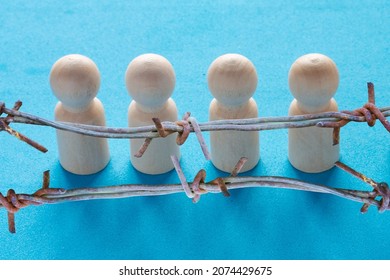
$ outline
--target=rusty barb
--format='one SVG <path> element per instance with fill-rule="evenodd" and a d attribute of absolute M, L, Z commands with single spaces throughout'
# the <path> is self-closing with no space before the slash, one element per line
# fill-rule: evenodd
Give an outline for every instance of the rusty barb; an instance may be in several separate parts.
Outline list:
<path fill-rule="evenodd" d="M 206 192 L 208 191 L 199 186 L 205 183 L 206 172 L 203 168 L 197 173 L 192 183 L 190 184 L 188 183 L 180 165 L 179 159 L 173 155 L 171 159 L 180 181 L 182 187 L 187 196 L 192 199 L 193 202 L 196 203 L 200 200 L 200 195 L 208 193 Z M 219 177 L 209 182 L 211 184 L 217 185 L 222 193 L 225 197 L 229 197 L 230 194 L 223 178 Z M 246 162 L 248 158 L 242 157 L 237 163 L 230 175 L 230 177 L 236 177 Z"/>
<path fill-rule="evenodd" d="M 42 187 L 33 194 L 31 196 L 36 199 L 29 200 L 21 199 L 19 194 L 18 196 L 12 188 L 7 192 L 7 196 L 4 197 L 0 191 L 0 207 L 1 205 L 8 211 L 8 220 L 9 230 L 12 234 L 16 232 L 15 227 L 15 213 L 22 208 L 32 205 L 39 205 L 43 203 L 36 200 L 47 195 L 65 194 L 65 189 L 59 188 L 49 188 L 50 180 L 50 174 L 48 170 L 43 173 L 43 182 Z"/>
<path fill-rule="evenodd" d="M 49 175 L 49 171 L 45 171 L 43 177 L 43 183 L 41 188 L 31 195 L 25 194 L 16 194 L 14 190 L 10 189 L 4 197 L 0 192 L 0 208 L 5 208 L 8 214 L 8 225 L 10 233 L 15 233 L 15 213 L 22 208 L 33 205 L 51 204 L 67 202 L 100 199 L 110 199 L 125 198 L 139 196 L 150 196 L 165 195 L 184 192 L 195 203 L 199 201 L 201 195 L 209 193 L 221 193 L 226 197 L 230 196 L 229 190 L 252 187 L 267 187 L 325 193 L 334 195 L 343 198 L 363 203 L 361 212 L 366 213 L 370 205 L 376 206 L 380 213 L 390 209 L 390 190 L 387 183 L 378 183 L 364 175 L 354 170 L 341 162 L 336 162 L 335 165 L 345 171 L 357 177 L 372 186 L 375 190 L 365 191 L 361 191 L 350 189 L 335 188 L 322 185 L 314 184 L 290 178 L 270 176 L 237 176 L 247 159 L 242 157 L 236 165 L 234 169 L 228 177 L 219 177 L 208 182 L 205 181 L 206 177 L 206 172 L 203 168 L 197 173 L 192 183 L 186 181 L 186 179 L 177 157 L 173 156 L 171 158 L 179 178 L 180 184 L 153 185 L 133 184 L 114 186 L 75 188 L 68 189 L 58 188 L 49 188 L 50 179 Z"/>
<path fill-rule="evenodd" d="M 383 126 L 390 132 L 390 122 L 386 118 L 383 113 L 375 104 L 375 99 L 374 84 L 370 82 L 367 83 L 368 91 L 368 102 L 361 108 L 356 109 L 352 111 L 346 110 L 340 112 L 352 116 L 363 116 L 368 125 L 371 127 L 375 125 L 376 119 L 379 119 Z M 339 144 L 340 128 L 347 124 L 352 120 L 345 119 L 335 122 L 321 122 L 316 125 L 322 127 L 327 127 L 334 128 L 333 137 L 333 144 L 335 145 Z"/>
<path fill-rule="evenodd" d="M 26 143 L 40 151 L 44 153 L 48 151 L 46 148 L 34 141 L 20 133 L 11 128 L 9 125 L 13 120 L 13 114 L 9 114 L 5 117 L 0 117 L 0 127 L 0 131 L 5 131 L 9 133 L 9 134 Z M 18 111 L 22 105 L 22 101 L 17 101 L 12 109 L 12 111 Z M 0 116 L 3 114 L 5 108 L 5 104 L 2 102 L 0 102 Z"/>
<path fill-rule="evenodd" d="M 183 129 L 177 133 L 176 142 L 177 145 L 183 145 L 192 131 L 194 131 L 196 135 L 201 148 L 204 155 L 207 160 L 211 160 L 211 157 L 206 144 L 200 128 L 195 118 L 189 116 L 192 114 L 190 112 L 186 112 L 183 117 L 183 119 L 175 122 L 175 124 L 181 127 Z M 154 124 L 159 136 L 162 138 L 164 138 L 177 131 L 167 130 L 165 129 L 160 119 L 158 118 L 151 118 Z M 145 138 L 143 145 L 141 146 L 139 150 L 134 156 L 139 158 L 143 155 L 152 141 L 153 138 Z"/>
<path fill-rule="evenodd" d="M 382 182 L 378 183 L 361 173 L 342 163 L 338 161 L 334 164 L 341 169 L 349 173 L 363 181 L 373 187 L 373 191 L 369 193 L 369 197 L 375 199 L 378 197 L 381 197 L 378 208 L 381 213 L 386 210 L 390 209 L 390 190 L 388 185 L 386 182 Z M 365 202 L 362 207 L 361 210 L 362 213 L 367 213 L 370 203 Z"/>

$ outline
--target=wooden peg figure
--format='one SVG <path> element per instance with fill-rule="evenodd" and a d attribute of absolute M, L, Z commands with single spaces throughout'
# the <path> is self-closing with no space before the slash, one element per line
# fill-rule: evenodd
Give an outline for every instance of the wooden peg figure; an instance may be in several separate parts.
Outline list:
<path fill-rule="evenodd" d="M 128 121 L 129 127 L 135 127 L 149 125 L 154 125 L 152 118 L 158 118 L 162 121 L 171 121 L 173 122 L 178 120 L 178 114 L 175 102 L 170 98 L 174 90 L 176 78 L 174 70 L 171 64 L 167 59 L 160 55 L 154 54 L 144 54 L 137 57 L 129 63 L 125 76 L 125 82 L 129 95 L 133 98 L 128 110 Z M 164 138 L 154 138 L 141 158 L 135 156 L 145 139 L 130 139 L 131 162 L 138 171 L 148 174 L 161 174 L 172 170 L 174 166 L 171 160 L 171 155 L 176 155 L 179 159 L 180 155 L 180 151 L 176 141 L 176 135 L 172 134 Z"/>
<path fill-rule="evenodd" d="M 208 86 L 214 98 L 211 102 L 209 109 L 209 120 L 252 118 L 258 117 L 258 111 L 256 101 L 252 98 L 257 86 L 257 72 L 252 62 L 242 55 L 236 54 L 225 54 L 213 61 L 208 70 Z M 210 131 L 211 158 L 214 165 L 219 169 L 226 172 L 231 172 L 241 157 L 247 157 L 248 160 L 241 171 L 247 171 L 255 167 L 259 160 L 259 133 L 256 131 L 250 132 L 244 131 Z"/>
<path fill-rule="evenodd" d="M 338 111 L 337 103 L 333 97 L 338 87 L 339 81 L 339 74 L 335 63 L 328 57 L 324 55 L 316 53 L 312 53 L 303 56 L 297 59 L 292 65 L 289 72 L 288 78 L 290 90 L 295 98 L 290 105 L 289 112 L 290 116 L 296 115 L 311 114 L 332 111 Z M 289 129 L 289 161 L 295 168 L 304 172 L 315 173 L 325 171 L 333 167 L 335 162 L 339 160 L 339 145 L 333 145 L 333 128 L 328 128 L 309 127 L 305 128 Z"/>
<path fill-rule="evenodd" d="M 51 70 L 50 77 L 50 82 L 51 88 L 54 94 L 59 100 L 55 108 L 55 119 L 59 121 L 100 126 L 105 126 L 105 117 L 103 105 L 100 100 L 96 98 L 100 85 L 100 73 L 95 63 L 87 57 L 76 54 L 72 54 L 63 57 L 56 61 Z M 101 170 L 108 164 L 110 157 L 107 139 L 87 136 L 74 133 L 57 130 L 57 139 L 59 154 L 59 160 L 64 169 L 72 173 L 83 175 L 93 174 Z"/>

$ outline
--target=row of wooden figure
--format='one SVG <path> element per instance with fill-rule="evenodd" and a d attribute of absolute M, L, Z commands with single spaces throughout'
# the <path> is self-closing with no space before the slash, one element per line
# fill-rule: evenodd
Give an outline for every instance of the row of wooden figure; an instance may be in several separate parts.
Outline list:
<path fill-rule="evenodd" d="M 135 127 L 153 124 L 152 118 L 157 117 L 162 121 L 178 121 L 177 107 L 171 96 L 175 86 L 175 72 L 170 62 L 165 58 L 156 54 L 143 54 L 131 61 L 125 73 L 125 83 L 132 100 L 128 110 L 128 127 Z M 55 120 L 60 121 L 105 126 L 105 116 L 102 103 L 96 97 L 100 84 L 100 75 L 96 64 L 90 59 L 81 55 L 73 54 L 62 57 L 53 65 L 50 75 L 50 83 L 53 93 L 59 100 L 55 110 Z M 250 60 L 239 54 L 226 54 L 215 59 L 209 67 L 207 76 L 209 89 L 214 97 L 210 104 L 209 113 L 210 120 L 251 118 L 258 117 L 257 104 L 252 97 L 257 87 L 258 79 L 255 67 Z M 333 96 L 338 88 L 339 76 L 335 63 L 325 55 L 313 53 L 300 57 L 292 64 L 288 78 L 290 90 L 295 98 L 292 102 L 289 111 L 289 115 L 299 115 L 339 110 Z M 294 167 L 305 172 L 315 173 L 330 169 L 339 158 L 339 145 L 333 145 L 332 129 L 326 128 L 310 127 L 306 128 L 289 129 L 289 160 Z M 104 169 L 110 158 L 107 139 L 93 137 L 57 130 L 57 138 L 60 163 L 68 171 L 77 174 L 92 174 Z M 255 167 L 259 160 L 259 133 L 255 131 L 246 132 L 234 131 L 211 131 L 210 137 L 212 163 L 219 169 L 228 172 L 232 171 L 238 159 L 244 157 L 249 158 L 242 171 L 247 171 Z M 154 139 L 143 156 L 139 158 L 134 156 L 143 143 L 144 139 L 130 139 L 131 162 L 138 171 L 148 174 L 161 174 L 174 169 L 169 156 L 174 155 L 180 158 L 180 151 L 175 142 L 174 134 L 164 138 Z"/>

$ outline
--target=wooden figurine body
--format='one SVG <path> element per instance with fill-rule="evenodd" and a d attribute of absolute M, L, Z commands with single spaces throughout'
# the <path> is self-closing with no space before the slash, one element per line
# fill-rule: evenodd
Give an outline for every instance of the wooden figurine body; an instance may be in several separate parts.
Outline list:
<path fill-rule="evenodd" d="M 53 92 L 60 101 L 57 104 L 55 110 L 55 120 L 65 122 L 78 123 L 101 126 L 105 126 L 105 117 L 103 105 L 96 97 L 100 84 L 100 74 L 94 62 L 85 56 L 79 55 L 68 55 L 59 59 L 53 66 L 50 75 L 50 83 Z M 108 164 L 110 157 L 107 139 L 81 135 L 75 133 L 57 130 L 57 140 L 60 162 L 64 169 L 72 173 L 83 175 L 93 174 L 100 171 Z"/>
<path fill-rule="evenodd" d="M 209 117 L 210 121 L 214 120 L 229 119 L 254 118 L 258 117 L 258 111 L 256 101 L 251 97 L 255 91 L 257 86 L 257 74 L 254 65 L 244 56 L 237 54 L 226 54 L 217 58 L 210 66 L 208 72 L 208 85 L 211 92 L 215 98 L 211 102 L 209 110 Z M 227 172 L 231 172 L 241 157 L 247 157 L 248 160 L 242 169 L 243 172 L 252 169 L 257 165 L 260 156 L 259 149 L 259 133 L 256 131 L 210 131 L 211 157 L 214 166 L 223 171 Z"/>
<path fill-rule="evenodd" d="M 297 59 L 291 67 L 289 74 L 289 84 L 290 90 L 295 98 L 290 105 L 289 112 L 289 116 L 320 113 L 339 110 L 336 102 L 333 97 L 337 89 L 339 81 L 339 77 L 337 68 L 334 62 L 326 56 L 314 53 L 305 55 Z M 309 127 L 305 128 L 289 129 L 289 161 L 295 168 L 304 172 L 313 173 L 323 172 L 333 167 L 335 162 L 339 160 L 339 145 L 333 145 L 333 128 L 328 128 Z"/>
<path fill-rule="evenodd" d="M 133 100 L 130 104 L 128 111 L 128 121 L 129 127 L 134 127 L 150 125 L 154 124 L 151 118 L 158 118 L 162 121 L 178 121 L 178 114 L 176 105 L 171 96 L 175 86 L 175 74 L 172 66 L 168 60 L 161 56 L 156 54 L 145 54 L 135 58 L 128 66 L 125 76 L 126 87 Z M 180 151 L 179 147 L 176 143 L 176 135 L 172 134 L 164 138 L 154 138 L 141 158 L 135 157 L 135 155 L 143 144 L 144 139 L 130 139 L 131 163 L 139 171 L 148 174 L 160 174 L 165 173 L 173 169 L 174 167 L 170 157 L 173 155 L 180 157 Z"/>

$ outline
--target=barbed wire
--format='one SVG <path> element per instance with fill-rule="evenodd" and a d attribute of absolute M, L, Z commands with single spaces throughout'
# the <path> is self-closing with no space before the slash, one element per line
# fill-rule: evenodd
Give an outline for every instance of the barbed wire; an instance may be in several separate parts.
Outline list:
<path fill-rule="evenodd" d="M 48 151 L 43 146 L 14 130 L 9 126 L 11 122 L 46 126 L 83 135 L 105 138 L 133 139 L 138 138 L 145 139 L 144 144 L 136 154 L 139 158 L 146 150 L 153 138 L 165 137 L 173 133 L 178 133 L 176 144 L 181 145 L 186 141 L 189 134 L 194 132 L 196 135 L 206 159 L 210 159 L 208 149 L 201 132 L 212 131 L 224 131 L 228 130 L 243 131 L 256 131 L 280 129 L 310 127 L 334 128 L 333 139 L 334 144 L 338 144 L 339 138 L 340 128 L 351 122 L 366 122 L 370 126 L 374 126 L 377 118 L 390 133 L 390 123 L 386 118 L 390 116 L 390 106 L 379 108 L 375 105 L 375 100 L 374 85 L 371 83 L 367 83 L 368 89 L 368 101 L 363 107 L 353 110 L 348 110 L 337 112 L 329 112 L 314 114 L 309 114 L 294 116 L 272 117 L 266 117 L 246 119 L 238 119 L 220 120 L 198 123 L 194 117 L 191 117 L 189 111 L 184 115 L 183 119 L 175 122 L 160 121 L 158 118 L 153 118 L 154 125 L 138 127 L 115 128 L 48 120 L 41 117 L 19 111 L 22 104 L 19 100 L 12 109 L 6 107 L 4 103 L 0 101 L 0 116 L 3 112 L 8 116 L 0 118 L 0 131 L 5 131 L 39 150 L 43 152 Z"/>
<path fill-rule="evenodd" d="M 31 205 L 54 204 L 68 202 L 102 199 L 109 199 L 126 198 L 140 196 L 153 196 L 166 195 L 184 192 L 195 203 L 199 201 L 201 195 L 209 193 L 222 193 L 226 196 L 230 196 L 229 190 L 253 187 L 261 187 L 287 189 L 324 193 L 341 197 L 346 199 L 363 203 L 361 212 L 365 213 L 370 205 L 378 207 L 379 211 L 383 212 L 390 209 L 390 190 L 386 182 L 378 183 L 344 164 L 336 161 L 335 165 L 357 177 L 372 186 L 374 190 L 366 191 L 362 191 L 344 188 L 335 188 L 323 185 L 310 183 L 295 179 L 283 177 L 271 176 L 247 176 L 237 177 L 247 158 L 241 158 L 232 172 L 229 177 L 220 177 L 205 183 L 206 171 L 203 169 L 198 172 L 192 182 L 187 182 L 177 156 L 172 156 L 171 158 L 180 180 L 180 184 L 146 185 L 148 184 L 127 184 L 115 186 L 91 187 L 69 189 L 59 188 L 49 188 L 50 179 L 49 171 L 44 172 L 42 187 L 32 194 L 16 194 L 14 190 L 10 189 L 4 197 L 0 191 L 0 208 L 5 208 L 8 213 L 9 232 L 15 233 L 15 213 L 21 209 Z"/>
<path fill-rule="evenodd" d="M 326 193 L 363 203 L 361 212 L 365 213 L 370 205 L 375 205 L 381 213 L 390 209 L 390 190 L 387 183 L 378 183 L 340 162 L 335 162 L 336 166 L 359 178 L 374 188 L 370 191 L 361 191 L 350 189 L 335 188 L 306 182 L 291 178 L 270 176 L 254 176 L 236 177 L 247 159 L 241 158 L 229 177 L 220 177 L 205 183 L 206 173 L 203 169 L 199 171 L 192 182 L 188 184 L 178 160 L 175 156 L 171 158 L 181 183 L 160 185 L 131 184 L 115 186 L 78 188 L 69 190 L 62 188 L 49 188 L 50 175 L 48 171 L 44 172 L 43 186 L 33 194 L 18 194 L 11 188 L 4 197 L 0 192 L 0 208 L 5 208 L 8 213 L 9 231 L 15 233 L 15 213 L 22 208 L 32 205 L 50 204 L 74 201 L 101 199 L 121 198 L 137 196 L 144 196 L 165 195 L 183 192 L 195 202 L 199 201 L 201 195 L 208 193 L 222 193 L 229 197 L 229 190 L 250 187 L 266 187 L 283 188 L 315 192 Z M 4 103 L 0 101 L 0 115 L 6 113 L 7 117 L 0 117 L 0 131 L 5 131 L 42 152 L 47 152 L 46 148 L 10 127 L 10 123 L 20 123 L 46 126 L 83 135 L 106 138 L 123 138 L 127 139 L 144 138 L 144 143 L 136 155 L 141 157 L 153 139 L 159 137 L 165 137 L 173 133 L 177 133 L 177 144 L 182 145 L 193 131 L 196 135 L 206 159 L 210 159 L 210 155 L 202 134 L 205 131 L 221 131 L 226 130 L 253 131 L 308 127 L 313 127 L 333 128 L 333 143 L 338 145 L 340 128 L 351 122 L 365 122 L 372 127 L 378 119 L 390 133 L 390 123 L 386 118 L 390 116 L 390 107 L 378 108 L 375 104 L 374 84 L 368 82 L 368 102 L 361 108 L 351 111 L 329 112 L 296 116 L 270 117 L 247 119 L 222 120 L 199 123 L 187 112 L 181 121 L 173 122 L 162 122 L 157 118 L 152 118 L 154 125 L 129 128 L 114 128 L 53 121 L 19 111 L 23 102 L 17 101 L 13 108 L 7 108 Z"/>

